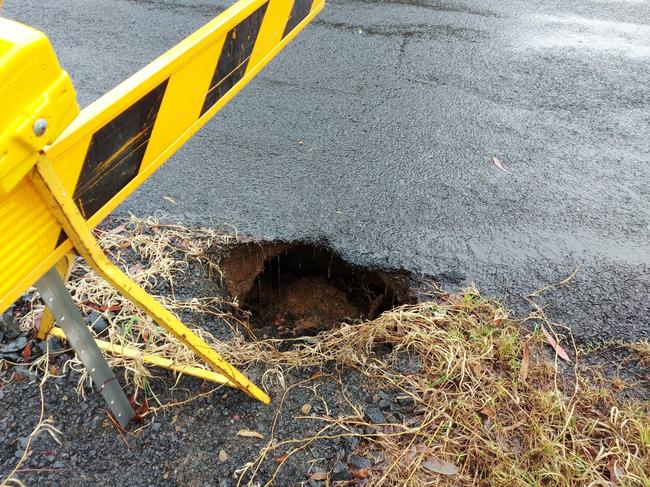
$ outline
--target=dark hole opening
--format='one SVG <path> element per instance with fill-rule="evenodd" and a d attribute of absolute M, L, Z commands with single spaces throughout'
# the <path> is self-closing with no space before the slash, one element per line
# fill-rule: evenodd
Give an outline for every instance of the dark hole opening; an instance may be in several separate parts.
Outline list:
<path fill-rule="evenodd" d="M 221 263 L 230 293 L 239 299 L 241 309 L 251 312 L 251 324 L 269 331 L 270 335 L 285 336 L 312 335 L 341 323 L 361 319 L 374 319 L 383 312 L 405 303 L 413 301 L 410 291 L 410 275 L 405 271 L 387 271 L 354 265 L 346 261 L 326 246 L 303 243 L 281 243 L 274 242 L 266 244 L 250 243 L 233 248 Z"/>

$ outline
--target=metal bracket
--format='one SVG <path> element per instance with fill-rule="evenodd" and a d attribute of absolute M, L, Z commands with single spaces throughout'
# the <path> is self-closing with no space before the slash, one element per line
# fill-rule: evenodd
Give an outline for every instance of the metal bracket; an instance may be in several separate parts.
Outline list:
<path fill-rule="evenodd" d="M 121 344 L 117 345 L 103 340 L 96 339 L 95 342 L 99 349 L 112 355 L 127 358 L 140 358 L 145 364 L 164 368 L 178 373 L 221 384 L 236 388 L 226 377 L 214 371 L 188 365 L 182 365 L 174 363 L 174 361 L 157 355 L 143 353 L 139 350 Z M 48 334 L 64 340 L 68 340 L 63 330 L 57 327 L 52 327 Z"/>
<path fill-rule="evenodd" d="M 104 398 L 115 417 L 121 426 L 125 427 L 133 416 L 134 412 L 124 392 L 97 345 L 84 320 L 56 269 L 52 268 L 37 281 L 36 287 L 46 305 L 61 328 L 65 333 L 66 338 L 75 350 L 79 358 L 88 371 L 93 382 Z"/>

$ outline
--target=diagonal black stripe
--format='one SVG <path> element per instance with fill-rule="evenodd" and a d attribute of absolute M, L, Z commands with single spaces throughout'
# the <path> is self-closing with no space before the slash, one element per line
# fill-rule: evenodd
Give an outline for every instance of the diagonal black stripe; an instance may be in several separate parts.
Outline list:
<path fill-rule="evenodd" d="M 93 134 L 74 193 L 73 198 L 79 209 L 86 219 L 93 215 L 134 178 L 138 174 L 166 88 L 168 79 L 159 85 Z"/>
<path fill-rule="evenodd" d="M 286 25 L 284 33 L 283 38 L 287 36 L 300 22 L 306 18 L 310 11 L 312 6 L 313 0 L 294 0 L 294 3 Z"/>
<path fill-rule="evenodd" d="M 64 230 L 61 230 L 59 234 L 59 235 L 55 248 L 57 248 L 62 244 L 68 239 L 67 235 Z"/>
<path fill-rule="evenodd" d="M 201 112 L 201 116 L 208 110 L 220 99 L 239 81 L 243 78 L 258 35 L 268 5 L 267 1 L 249 16 L 228 32 L 216 66 Z"/>

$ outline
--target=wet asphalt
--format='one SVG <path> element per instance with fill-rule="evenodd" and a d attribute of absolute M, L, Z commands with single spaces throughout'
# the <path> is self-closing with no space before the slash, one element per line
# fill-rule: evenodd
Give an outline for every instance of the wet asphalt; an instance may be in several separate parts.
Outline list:
<path fill-rule="evenodd" d="M 234 225 L 239 232 L 267 238 L 325 240 L 345 257 L 359 263 L 407 269 L 433 275 L 448 289 L 475 283 L 484 293 L 504 299 L 519 312 L 527 311 L 524 295 L 578 271 L 571 283 L 538 299 L 553 319 L 571 325 L 580 341 L 649 338 L 650 329 L 650 2 L 629 0 L 522 1 L 336 0 L 290 45 L 262 73 L 117 211 L 141 215 L 162 214 L 173 220 L 217 226 Z M 84 106 L 190 33 L 231 3 L 222 1 L 120 0 L 88 2 L 81 0 L 6 0 L 3 14 L 47 31 L 65 68 L 69 70 Z M 496 156 L 507 170 L 501 171 L 491 160 Z"/>

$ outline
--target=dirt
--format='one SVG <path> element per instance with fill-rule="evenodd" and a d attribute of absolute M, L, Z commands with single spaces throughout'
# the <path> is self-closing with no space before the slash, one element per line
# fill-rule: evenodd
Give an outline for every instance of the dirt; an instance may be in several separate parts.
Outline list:
<path fill-rule="evenodd" d="M 273 294 L 267 294 L 260 299 L 261 308 L 258 319 L 262 322 L 271 322 L 278 328 L 279 334 L 288 331 L 295 335 L 302 334 L 306 332 L 318 330 L 327 325 L 344 322 L 352 317 L 359 317 L 363 315 L 362 309 L 350 301 L 345 292 L 329 284 L 325 278 L 313 277 L 297 278 L 277 293 L 277 299 L 273 299 Z"/>
<path fill-rule="evenodd" d="M 287 248 L 287 244 L 283 243 L 270 243 L 263 245 L 254 242 L 250 242 L 235 246 L 228 250 L 225 255 L 220 247 L 215 247 L 211 251 L 215 259 L 219 261 L 219 266 L 223 272 L 227 289 L 230 294 L 235 297 L 243 297 L 249 292 L 255 283 L 256 278 L 262 271 L 266 261 L 277 256 Z"/>
<path fill-rule="evenodd" d="M 219 259 L 229 293 L 240 301 L 243 310 L 250 312 L 252 323 L 272 336 L 297 336 L 301 334 L 314 334 L 342 323 L 362 319 L 373 319 L 384 311 L 403 304 L 415 302 L 416 296 L 415 282 L 410 273 L 404 270 L 390 271 L 359 266 L 350 264 L 325 245 L 302 242 L 251 242 L 231 248 L 224 257 Z"/>

